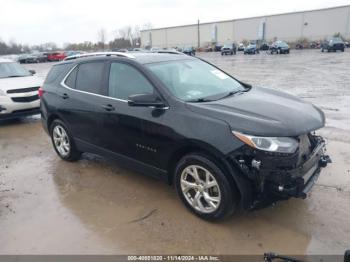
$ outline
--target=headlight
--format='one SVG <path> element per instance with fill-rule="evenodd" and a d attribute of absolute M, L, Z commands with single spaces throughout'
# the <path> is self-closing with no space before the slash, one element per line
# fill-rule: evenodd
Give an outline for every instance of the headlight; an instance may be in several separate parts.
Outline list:
<path fill-rule="evenodd" d="M 0 96 L 6 96 L 6 95 L 5 91 L 4 91 L 0 89 Z"/>
<path fill-rule="evenodd" d="M 297 140 L 293 138 L 287 137 L 266 137 L 254 136 L 248 135 L 233 131 L 233 134 L 239 139 L 246 144 L 254 148 L 261 150 L 270 152 L 287 153 L 294 153 L 297 149 L 299 144 Z"/>

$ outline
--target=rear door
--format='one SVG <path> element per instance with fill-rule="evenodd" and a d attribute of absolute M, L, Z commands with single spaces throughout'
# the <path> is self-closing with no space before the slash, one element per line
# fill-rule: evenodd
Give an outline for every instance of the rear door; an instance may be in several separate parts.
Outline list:
<path fill-rule="evenodd" d="M 100 61 L 92 61 L 83 63 L 75 67 L 66 78 L 62 84 L 64 88 L 62 89 L 61 98 L 64 102 L 64 106 L 61 112 L 71 131 L 75 139 L 98 146 L 101 146 L 101 119 L 106 112 L 104 106 L 106 103 L 106 89 L 105 87 L 106 83 L 105 79 L 106 69 L 106 62 L 102 60 Z"/>

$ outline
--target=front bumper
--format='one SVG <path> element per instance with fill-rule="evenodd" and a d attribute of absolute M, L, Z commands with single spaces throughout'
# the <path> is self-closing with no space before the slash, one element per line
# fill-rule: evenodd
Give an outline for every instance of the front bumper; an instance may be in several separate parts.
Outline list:
<path fill-rule="evenodd" d="M 325 167 L 330 162 L 330 158 L 324 154 L 325 148 L 325 142 L 320 142 L 315 148 L 307 160 L 302 164 L 298 167 L 290 170 L 273 170 L 267 169 L 260 172 L 263 176 L 268 177 L 267 182 L 265 185 L 265 190 L 267 193 L 282 199 L 287 199 L 291 197 L 302 198 L 306 198 L 307 194 L 311 189 L 315 183 L 320 173 L 321 169 Z"/>
<path fill-rule="evenodd" d="M 15 102 L 11 99 L 14 98 L 19 97 L 19 95 L 14 95 L 13 97 L 5 96 L 1 96 L 0 99 L 0 120 L 8 119 L 13 118 L 25 116 L 32 115 L 40 113 L 40 101 L 39 99 L 29 102 Z"/>
<path fill-rule="evenodd" d="M 292 155 L 278 154 L 273 154 L 255 150 L 245 145 L 239 152 L 235 152 L 230 158 L 235 168 L 241 170 L 242 178 L 247 182 L 245 187 L 249 187 L 249 196 L 244 196 L 243 199 L 248 199 L 242 204 L 244 209 L 253 209 L 267 206 L 279 200 L 286 200 L 292 197 L 299 198 L 306 198 L 308 193 L 314 185 L 320 174 L 321 170 L 331 162 L 330 158 L 325 153 L 325 141 L 320 137 L 310 135 L 312 142 L 312 150 L 306 155 L 300 157 L 298 152 Z"/>

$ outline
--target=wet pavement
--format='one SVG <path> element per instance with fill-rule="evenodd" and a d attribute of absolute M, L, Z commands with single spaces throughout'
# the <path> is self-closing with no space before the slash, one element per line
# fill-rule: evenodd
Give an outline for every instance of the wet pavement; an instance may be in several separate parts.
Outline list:
<path fill-rule="evenodd" d="M 35 117 L 22 120 L 8 121 L 0 125 L 0 254 L 261 254 L 270 251 L 286 254 L 343 254 L 350 246 L 350 72 L 350 50 L 344 53 L 322 53 L 317 50 L 307 51 L 294 51 L 289 55 L 242 55 L 221 57 L 219 52 L 199 55 L 230 72 L 239 79 L 252 84 L 279 89 L 296 95 L 314 103 L 323 109 L 327 117 L 327 126 L 319 132 L 327 138 L 328 151 L 334 162 L 323 171 L 309 198 L 305 200 L 293 199 L 259 211 L 243 213 L 219 223 L 210 223 L 193 216 L 178 199 L 173 188 L 157 180 L 123 169 L 113 162 L 93 155 L 84 155 L 83 159 L 75 163 L 67 163 L 57 157 L 46 134 L 41 127 L 40 119 Z M 37 71 L 39 76 L 45 76 L 51 64 L 25 65 Z"/>

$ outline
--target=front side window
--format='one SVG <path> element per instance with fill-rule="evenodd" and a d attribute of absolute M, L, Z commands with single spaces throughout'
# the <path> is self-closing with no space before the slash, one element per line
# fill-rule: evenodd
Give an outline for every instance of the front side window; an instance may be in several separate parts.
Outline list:
<path fill-rule="evenodd" d="M 181 61 L 175 61 L 163 63 L 158 63 L 148 64 L 147 66 L 163 83 L 177 98 L 186 101 L 192 101 L 205 98 L 218 99 L 228 93 L 243 91 L 245 88 L 240 83 L 230 76 L 207 63 L 199 60 L 183 60 Z"/>
<path fill-rule="evenodd" d="M 105 62 L 92 62 L 90 63 L 85 63 L 80 65 L 78 69 L 76 81 L 76 89 L 82 91 L 90 93 L 99 94 L 101 94 L 102 86 L 102 78 L 105 64 L 103 63 Z"/>
<path fill-rule="evenodd" d="M 0 78 L 15 77 L 20 77 L 29 76 L 31 75 L 30 72 L 19 64 L 14 62 L 2 62 L 4 63 L 0 63 Z"/>
<path fill-rule="evenodd" d="M 108 92 L 110 97 L 126 100 L 132 95 L 139 94 L 153 94 L 154 88 L 149 82 L 138 70 L 131 66 L 123 63 L 112 63 L 110 68 L 109 85 L 109 90 Z"/>

